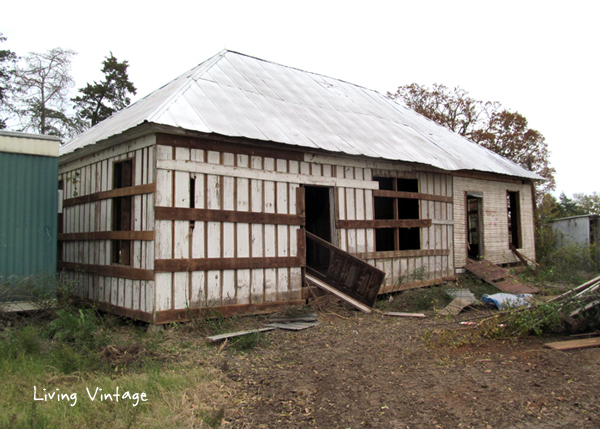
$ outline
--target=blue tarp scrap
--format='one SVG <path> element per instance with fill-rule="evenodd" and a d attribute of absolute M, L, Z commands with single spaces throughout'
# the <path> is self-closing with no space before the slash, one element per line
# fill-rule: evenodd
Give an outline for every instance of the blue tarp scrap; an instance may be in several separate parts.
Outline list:
<path fill-rule="evenodd" d="M 526 299 L 533 296 L 530 294 L 523 294 L 517 295 L 506 293 L 498 293 L 492 295 L 484 294 L 481 299 L 482 303 L 494 305 L 499 309 L 504 308 L 514 308 L 523 306 L 530 307 L 530 302 Z"/>

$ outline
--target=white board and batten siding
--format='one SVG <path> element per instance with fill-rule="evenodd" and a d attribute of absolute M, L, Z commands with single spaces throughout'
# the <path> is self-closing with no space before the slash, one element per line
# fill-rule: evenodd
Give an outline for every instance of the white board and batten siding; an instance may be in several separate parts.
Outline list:
<path fill-rule="evenodd" d="M 158 144 L 155 134 L 104 150 L 61 166 L 60 177 L 64 184 L 64 200 L 113 190 L 113 163 L 128 159 L 133 159 L 133 186 L 155 184 L 156 192 L 133 196 L 132 231 L 154 231 L 154 241 L 132 240 L 132 268 L 152 271 L 154 280 L 137 280 L 71 270 L 65 273 L 77 286 L 77 293 L 92 300 L 149 314 L 179 310 L 235 305 L 272 303 L 299 300 L 302 296 L 302 264 L 238 268 L 237 263 L 231 262 L 232 269 L 224 268 L 229 261 L 276 260 L 299 258 L 299 224 L 271 221 L 250 222 L 221 220 L 213 217 L 206 221 L 154 216 L 157 209 L 198 209 L 203 212 L 262 214 L 264 218 L 299 214 L 297 189 L 302 186 L 324 186 L 332 188 L 332 221 L 374 221 L 374 192 L 380 185 L 372 178 L 382 176 L 418 179 L 420 194 L 443 197 L 447 200 L 419 200 L 420 219 L 431 219 L 432 225 L 420 228 L 421 249 L 407 252 L 375 252 L 375 228 L 336 228 L 333 243 L 349 253 L 357 255 L 386 273 L 385 290 L 429 284 L 454 275 L 454 258 L 452 242 L 454 231 L 452 176 L 438 171 L 419 171 L 409 164 L 378 162 L 359 158 L 302 154 L 289 157 L 276 151 L 238 152 L 235 144 L 222 146 L 195 144 L 190 147 Z M 112 199 L 101 200 L 66 206 L 64 212 L 64 233 L 76 233 L 112 231 Z M 111 266 L 111 240 L 64 241 L 64 262 L 95 266 Z M 204 266 L 205 261 L 221 261 L 215 269 L 192 269 L 184 265 L 189 262 Z M 174 262 L 176 269 L 158 269 Z"/>
<path fill-rule="evenodd" d="M 375 229 L 338 229 L 338 241 L 341 248 L 357 256 L 386 273 L 385 282 L 379 293 L 440 283 L 446 279 L 454 276 L 453 247 L 453 202 L 423 200 L 419 200 L 420 219 L 431 219 L 432 226 L 420 228 L 420 249 L 408 251 L 396 251 L 376 252 Z M 374 177 L 388 177 L 418 179 L 419 194 L 444 197 L 451 201 L 453 195 L 452 176 L 435 172 L 414 171 L 412 166 L 398 163 L 368 163 L 372 168 L 343 168 L 343 178 L 363 178 L 370 181 Z M 373 190 L 342 188 L 337 189 L 337 217 L 341 220 L 374 220 Z"/>
<path fill-rule="evenodd" d="M 535 260 L 535 250 L 532 191 L 531 184 L 512 179 L 505 179 L 505 181 L 455 176 L 454 181 L 455 225 L 454 235 L 455 257 L 455 265 L 457 269 L 463 268 L 467 261 L 467 227 L 466 223 L 467 197 L 467 192 L 472 192 L 483 195 L 483 233 L 484 255 L 485 259 L 495 264 L 503 264 L 520 262 L 509 248 L 508 210 L 507 199 L 507 192 L 519 192 L 519 202 L 521 237 L 522 247 L 516 250 L 530 259 Z"/>
<path fill-rule="evenodd" d="M 301 184 L 292 181 L 300 172 L 300 163 L 291 160 L 221 151 L 157 145 L 157 181 L 156 206 L 203 209 L 218 211 L 296 215 L 296 190 Z M 300 299 L 302 283 L 301 266 L 296 267 L 223 269 L 169 272 L 156 272 L 156 311 L 289 301 Z M 214 220 L 206 221 L 156 220 L 156 260 L 204 259 L 236 260 L 241 259 L 298 257 L 297 232 L 300 226 L 262 223 L 231 222 Z M 192 196 L 190 185 L 193 181 L 194 185 Z"/>
<path fill-rule="evenodd" d="M 421 249 L 409 251 L 376 252 L 375 235 L 375 228 L 337 228 L 334 245 L 362 259 L 386 273 L 385 280 L 381 292 L 440 283 L 454 275 L 453 232 L 453 205 L 452 201 L 453 193 L 452 177 L 448 174 L 437 172 L 420 171 L 410 164 L 379 161 L 345 157 L 314 155 L 306 154 L 305 159 L 311 162 L 303 168 L 305 173 L 333 177 L 337 179 L 335 198 L 335 219 L 343 221 L 374 221 L 374 204 L 373 191 L 379 188 L 373 177 L 389 177 L 418 179 L 419 193 L 442 197 L 445 201 L 419 200 L 420 219 L 432 219 L 432 226 L 420 228 Z"/>
<path fill-rule="evenodd" d="M 111 239 L 80 239 L 63 241 L 63 260 L 58 262 L 77 264 L 82 268 L 75 270 L 63 270 L 63 277 L 71 282 L 76 294 L 96 302 L 146 313 L 152 313 L 154 309 L 154 280 L 138 280 L 107 276 L 98 273 L 86 272 L 86 266 L 93 267 L 111 266 Z M 60 165 L 59 170 L 59 179 L 64 183 L 63 201 L 78 197 L 92 196 L 97 193 L 113 190 L 113 166 L 115 162 L 131 159 L 133 165 L 132 180 L 133 186 L 150 184 L 155 182 L 154 136 L 149 135 L 117 146 L 106 149 L 69 163 Z M 105 232 L 112 231 L 112 199 L 108 198 L 94 201 L 67 205 L 63 208 L 63 234 Z M 132 210 L 131 231 L 154 231 L 154 193 L 146 193 L 132 196 Z M 154 242 L 147 240 L 132 240 L 131 245 L 131 267 L 143 270 L 154 270 Z"/>

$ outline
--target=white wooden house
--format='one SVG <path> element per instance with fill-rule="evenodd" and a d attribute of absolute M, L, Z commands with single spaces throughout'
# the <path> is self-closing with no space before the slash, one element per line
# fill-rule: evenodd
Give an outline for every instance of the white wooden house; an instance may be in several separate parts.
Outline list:
<path fill-rule="evenodd" d="M 323 271 L 332 267 L 329 254 L 307 238 L 307 231 L 385 272 L 385 282 L 379 293 L 440 283 L 452 277 L 464 265 L 468 253 L 500 263 L 516 262 L 509 249 L 510 239 L 529 258 L 534 258 L 531 185 L 538 176 L 445 129 L 376 92 L 338 80 L 225 50 L 62 146 L 58 182 L 64 190 L 61 269 L 76 285 L 78 294 L 115 313 L 156 323 L 184 320 L 200 309 L 210 308 L 225 314 L 268 311 L 279 305 L 304 302 L 306 266 Z M 360 283 L 361 270 L 347 269 L 342 278 L 349 286 Z"/>

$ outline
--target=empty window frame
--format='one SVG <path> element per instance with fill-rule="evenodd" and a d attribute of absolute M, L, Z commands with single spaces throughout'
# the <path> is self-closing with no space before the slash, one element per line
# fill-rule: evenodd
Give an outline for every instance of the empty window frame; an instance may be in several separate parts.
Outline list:
<path fill-rule="evenodd" d="M 380 228 L 375 230 L 376 251 L 417 250 L 421 248 L 420 237 L 420 228 Z M 374 197 L 374 216 L 376 220 L 385 220 L 420 219 L 419 199 L 407 198 L 383 197 Z M 418 179 L 391 178 L 383 177 L 374 177 L 373 179 L 379 183 L 379 189 L 391 191 L 418 193 Z"/>
<path fill-rule="evenodd" d="M 125 196 L 113 198 L 112 223 L 112 231 L 131 231 L 132 215 L 132 196 Z M 129 187 L 133 185 L 133 161 L 131 159 L 113 163 L 113 189 Z M 124 265 L 131 265 L 132 258 L 131 251 L 131 240 L 112 240 L 111 262 Z"/>
<path fill-rule="evenodd" d="M 520 213 L 520 203 L 519 192 L 508 191 L 507 194 L 508 229 L 509 243 L 513 245 L 517 249 L 522 247 L 522 243 Z"/>

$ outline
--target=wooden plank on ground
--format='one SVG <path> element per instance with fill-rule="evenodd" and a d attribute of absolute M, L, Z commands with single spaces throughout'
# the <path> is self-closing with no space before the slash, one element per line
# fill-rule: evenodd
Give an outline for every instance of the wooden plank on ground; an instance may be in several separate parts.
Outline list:
<path fill-rule="evenodd" d="M 229 338 L 246 335 L 248 334 L 257 333 L 274 330 L 277 327 L 267 327 L 251 330 L 241 331 L 222 334 L 207 337 L 210 341 L 214 342 L 223 340 Z"/>
<path fill-rule="evenodd" d="M 549 343 L 545 343 L 544 346 L 557 350 L 561 350 L 561 351 L 577 349 L 586 348 L 596 347 L 600 346 L 600 338 L 596 337 L 597 338 L 591 338 L 574 340 L 557 342 Z"/>
<path fill-rule="evenodd" d="M 539 292 L 539 289 L 530 287 L 522 284 L 517 278 L 511 275 L 504 269 L 486 260 L 476 261 L 470 260 L 464 267 L 465 269 L 489 283 L 504 292 L 518 294 L 529 294 Z M 494 280 L 503 280 L 498 282 Z"/>
<path fill-rule="evenodd" d="M 306 329 L 317 326 L 321 324 L 321 322 L 316 321 L 312 322 L 303 322 L 281 323 L 271 323 L 265 326 L 277 328 L 285 330 L 290 330 L 297 331 Z"/>
<path fill-rule="evenodd" d="M 421 313 L 411 313 L 393 312 L 387 312 L 382 314 L 385 316 L 401 317 L 405 317 L 422 318 L 426 317 L 425 314 Z"/>
<path fill-rule="evenodd" d="M 362 311 L 366 313 L 371 313 L 371 308 L 350 297 L 342 292 L 322 281 L 318 279 L 307 273 L 306 276 L 306 280 L 310 283 L 335 295 L 339 298 L 349 303 Z"/>

